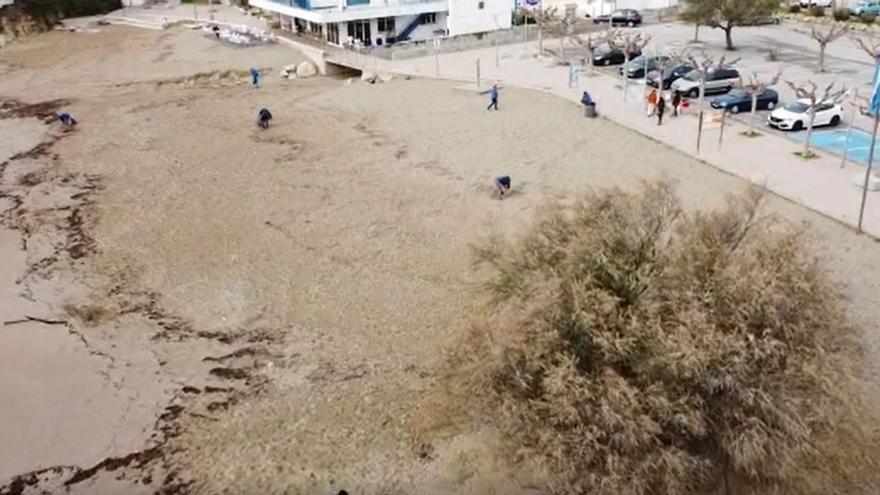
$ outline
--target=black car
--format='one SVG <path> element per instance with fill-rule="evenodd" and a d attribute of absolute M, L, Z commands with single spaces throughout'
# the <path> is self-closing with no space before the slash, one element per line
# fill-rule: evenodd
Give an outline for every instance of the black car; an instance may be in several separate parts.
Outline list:
<path fill-rule="evenodd" d="M 593 23 L 598 24 L 611 22 L 612 26 L 616 25 L 634 27 L 642 24 L 642 17 L 640 13 L 633 9 L 623 9 L 612 12 L 610 15 L 601 15 L 593 18 Z"/>
<path fill-rule="evenodd" d="M 744 90 L 739 89 L 735 89 L 724 95 L 713 99 L 711 103 L 712 108 L 729 111 L 732 113 L 737 113 L 741 111 L 750 111 L 752 103 L 751 98 L 751 94 Z M 756 102 L 756 110 L 772 110 L 778 103 L 778 93 L 774 90 L 769 88 L 758 95 Z"/>
<path fill-rule="evenodd" d="M 593 50 L 593 65 L 619 65 L 625 63 L 626 60 L 623 51 L 616 49 L 612 49 L 608 47 L 603 47 Z M 639 51 L 629 54 L 629 59 L 631 60 L 641 55 L 641 52 Z"/>
<path fill-rule="evenodd" d="M 649 74 L 663 64 L 668 63 L 670 59 L 665 55 L 650 56 L 642 55 L 635 58 L 631 58 L 628 64 L 620 67 L 619 72 L 621 75 L 625 74 L 629 78 L 641 78 L 645 77 L 645 69 L 647 68 Z"/>
<path fill-rule="evenodd" d="M 649 76 L 646 81 L 649 86 L 657 88 L 662 80 L 662 89 L 669 89 L 674 81 L 682 77 L 693 70 L 694 70 L 693 66 L 686 64 L 682 64 L 667 68 L 662 71 L 662 74 L 659 70 L 649 74 Z"/>

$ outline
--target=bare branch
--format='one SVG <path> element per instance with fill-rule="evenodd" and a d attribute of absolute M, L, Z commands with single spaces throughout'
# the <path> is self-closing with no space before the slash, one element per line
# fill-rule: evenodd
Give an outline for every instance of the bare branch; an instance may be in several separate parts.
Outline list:
<path fill-rule="evenodd" d="M 850 38 L 854 44 L 860 48 L 874 60 L 880 59 L 880 40 L 872 37 L 866 40 L 864 37 L 852 36 Z"/>
<path fill-rule="evenodd" d="M 834 41 L 840 38 L 850 31 L 850 27 L 843 24 L 833 24 L 825 32 L 815 26 L 811 27 L 810 36 L 822 45 L 825 45 Z"/>

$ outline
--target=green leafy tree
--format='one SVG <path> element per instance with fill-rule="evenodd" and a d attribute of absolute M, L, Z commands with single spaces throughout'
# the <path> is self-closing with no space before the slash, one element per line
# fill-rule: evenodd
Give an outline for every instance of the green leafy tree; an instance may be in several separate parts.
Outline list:
<path fill-rule="evenodd" d="M 726 46 L 729 51 L 735 49 L 732 38 L 732 32 L 735 27 L 752 24 L 774 13 L 778 7 L 778 1 L 774 0 L 685 0 L 686 5 L 683 15 L 685 19 L 698 25 L 702 25 L 720 29 L 725 33 Z"/>

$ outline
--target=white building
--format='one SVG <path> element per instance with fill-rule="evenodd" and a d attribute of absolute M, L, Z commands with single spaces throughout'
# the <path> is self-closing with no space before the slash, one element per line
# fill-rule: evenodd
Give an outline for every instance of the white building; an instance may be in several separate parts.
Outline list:
<path fill-rule="evenodd" d="M 515 0 L 250 0 L 248 5 L 275 13 L 284 28 L 313 33 L 330 43 L 342 45 L 350 38 L 368 46 L 380 46 L 409 41 L 423 40 L 441 36 L 456 36 L 510 28 Z"/>

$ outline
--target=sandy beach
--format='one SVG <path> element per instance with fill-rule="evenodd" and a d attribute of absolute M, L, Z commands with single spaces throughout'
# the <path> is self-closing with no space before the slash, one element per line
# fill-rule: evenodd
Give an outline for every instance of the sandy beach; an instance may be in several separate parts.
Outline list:
<path fill-rule="evenodd" d="M 565 201 L 590 188 L 629 187 L 658 177 L 676 181 L 688 209 L 712 208 L 747 184 L 647 138 L 602 119 L 586 120 L 574 104 L 537 92 L 504 88 L 498 112 L 486 112 L 484 97 L 447 82 L 400 78 L 374 85 L 344 78 L 280 79 L 279 69 L 303 58 L 286 46 L 230 47 L 181 27 L 158 32 L 106 26 L 100 33 L 46 33 L 0 51 L 0 205 L 0 404 L 0 494 L 51 492 L 94 493 L 326 493 L 344 488 L 352 493 L 534 493 L 535 472 L 511 471 L 492 431 L 480 425 L 425 425 L 420 415 L 436 385 L 444 347 L 465 327 L 479 298 L 480 275 L 471 264 L 471 248 L 493 235 L 515 237 L 548 202 Z M 794 204 L 770 196 L 764 209 L 803 229 L 805 238 L 839 285 L 853 323 L 862 329 L 874 364 L 880 348 L 880 247 L 874 240 Z M 492 178 L 510 174 L 515 193 L 501 202 L 492 196 Z M 69 133 L 49 119 L 61 107 L 81 122 Z M 263 88 L 251 88 L 245 71 L 254 66 L 266 69 Z M 253 123 L 261 106 L 273 112 L 272 127 L 262 132 Z"/>

